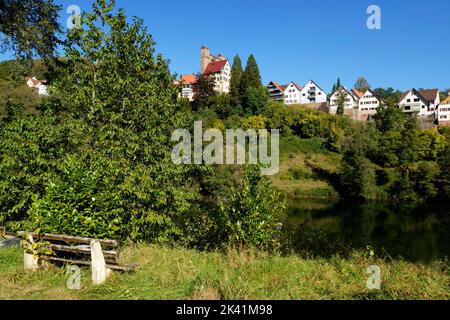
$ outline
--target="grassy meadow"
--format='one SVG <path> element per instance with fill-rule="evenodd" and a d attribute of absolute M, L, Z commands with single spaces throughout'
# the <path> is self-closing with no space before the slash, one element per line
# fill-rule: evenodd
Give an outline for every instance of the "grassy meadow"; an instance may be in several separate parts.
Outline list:
<path fill-rule="evenodd" d="M 445 264 L 437 264 L 426 266 L 400 261 L 388 261 L 376 259 L 364 253 L 356 253 L 346 260 L 338 257 L 326 259 L 303 259 L 297 256 L 289 256 L 285 257 L 258 252 L 246 251 L 238 253 L 232 250 L 227 253 L 212 252 L 208 253 L 168 247 L 143 245 L 126 247 L 122 252 L 121 261 L 128 263 L 138 263 L 141 267 L 134 273 L 126 274 L 114 273 L 104 285 L 94 286 L 90 284 L 90 268 L 82 269 L 82 289 L 75 291 L 66 288 L 67 275 L 64 268 L 52 267 L 46 270 L 30 273 L 24 271 L 22 254 L 19 248 L 0 249 L 0 299 L 45 299 L 68 300 L 86 299 L 90 300 L 117 299 L 145 300 L 182 299 L 218 300 L 239 299 L 274 300 L 291 299 L 338 299 L 362 300 L 373 299 L 406 299 L 410 300 L 445 299 L 450 298 L 450 270 Z M 368 276 L 367 268 L 372 265 L 378 265 L 382 272 L 382 290 L 368 290 L 366 284 Z"/>

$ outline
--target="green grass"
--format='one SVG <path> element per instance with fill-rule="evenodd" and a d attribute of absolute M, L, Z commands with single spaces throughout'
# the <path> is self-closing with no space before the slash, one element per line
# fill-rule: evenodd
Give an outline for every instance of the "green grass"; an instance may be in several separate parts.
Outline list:
<path fill-rule="evenodd" d="M 22 255 L 19 249 L 0 250 L 0 299 L 215 299 L 358 299 L 448 299 L 450 295 L 448 266 L 423 266 L 401 261 L 389 262 L 366 257 L 362 254 L 354 254 L 349 260 L 337 257 L 329 259 L 303 259 L 297 256 L 284 257 L 249 251 L 242 253 L 231 251 L 227 254 L 215 252 L 205 253 L 183 249 L 144 245 L 125 248 L 121 259 L 129 263 L 136 262 L 141 266 L 135 273 L 127 274 L 115 273 L 103 286 L 91 286 L 89 269 L 82 269 L 82 290 L 72 291 L 65 288 L 66 278 L 64 269 L 55 267 L 34 273 L 23 272 Z M 367 275 L 366 271 L 370 265 L 379 265 L 382 271 L 382 289 L 378 291 L 371 291 L 366 288 Z"/>
<path fill-rule="evenodd" d="M 317 168 L 330 174 L 335 173 L 339 171 L 340 156 L 327 150 L 320 139 L 304 139 L 294 136 L 281 138 L 280 143 L 280 172 L 272 178 L 272 183 L 277 189 L 293 198 L 317 198 L 336 199 L 340 196 L 327 181 L 314 170 Z"/>

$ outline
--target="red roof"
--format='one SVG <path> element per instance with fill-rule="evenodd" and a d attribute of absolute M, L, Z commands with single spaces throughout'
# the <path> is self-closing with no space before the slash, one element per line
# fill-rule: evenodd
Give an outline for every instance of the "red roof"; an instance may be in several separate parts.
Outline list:
<path fill-rule="evenodd" d="M 298 84 L 295 82 L 293 82 L 293 83 L 299 91 L 302 91 L 303 88 Z"/>
<path fill-rule="evenodd" d="M 423 97 L 424 97 L 427 102 L 434 102 L 437 98 L 439 94 L 439 90 L 437 89 L 427 89 L 425 90 L 418 90 L 419 94 Z"/>
<path fill-rule="evenodd" d="M 352 91 L 358 98 L 362 98 L 364 95 L 365 94 L 360 91 L 354 88 L 353 90 L 352 88 Z"/>
<path fill-rule="evenodd" d="M 191 74 L 186 74 L 188 75 L 184 75 L 181 77 L 181 81 L 186 84 L 195 84 L 197 82 L 197 78 L 196 76 Z"/>
<path fill-rule="evenodd" d="M 210 62 L 205 70 L 204 74 L 206 74 L 206 75 L 220 72 L 224 67 L 227 64 L 228 60 L 223 60 L 219 61 Z"/>

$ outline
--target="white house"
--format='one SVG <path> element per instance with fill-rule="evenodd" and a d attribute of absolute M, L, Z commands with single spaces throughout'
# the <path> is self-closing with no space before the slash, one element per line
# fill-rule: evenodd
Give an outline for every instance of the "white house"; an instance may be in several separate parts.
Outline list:
<path fill-rule="evenodd" d="M 212 76 L 215 82 L 215 91 L 220 94 L 230 93 L 231 68 L 230 64 L 226 57 L 221 54 L 217 56 L 212 55 L 209 48 L 204 45 L 201 49 L 201 74 L 208 75 Z"/>
<path fill-rule="evenodd" d="M 327 96 L 326 92 L 321 89 L 313 80 L 311 80 L 304 86 L 300 92 L 300 104 L 321 103 L 326 103 L 327 101 Z"/>
<path fill-rule="evenodd" d="M 189 100 L 189 101 L 193 101 L 194 99 L 194 95 L 193 86 L 197 81 L 198 80 L 196 76 L 192 74 L 187 74 L 189 75 L 182 75 L 182 77 L 175 82 L 176 85 L 181 84 L 182 87 L 180 96 Z"/>
<path fill-rule="evenodd" d="M 230 64 L 228 60 L 222 60 L 218 61 L 214 61 L 209 63 L 206 68 L 203 74 L 212 76 L 215 82 L 215 91 L 220 94 L 225 94 L 230 92 L 231 68 Z"/>
<path fill-rule="evenodd" d="M 345 97 L 344 98 L 344 113 L 350 116 L 353 116 L 353 111 L 358 108 L 358 100 L 359 100 L 356 93 L 351 91 L 349 91 L 344 87 L 342 86 L 336 90 L 332 95 L 330 98 L 330 103 L 329 110 L 330 114 L 336 114 L 341 96 Z"/>
<path fill-rule="evenodd" d="M 437 117 L 439 126 L 450 126 L 450 94 L 438 107 L 437 113 Z"/>
<path fill-rule="evenodd" d="M 376 114 L 380 106 L 385 104 L 384 100 L 377 96 L 373 91 L 369 89 L 363 94 L 359 97 L 358 102 L 358 106 L 356 116 L 356 120 L 361 120 L 366 121 L 370 120 L 371 117 Z M 359 96 L 357 93 L 358 91 L 354 89 L 353 92 Z"/>
<path fill-rule="evenodd" d="M 438 89 L 434 89 L 420 90 L 413 89 L 409 91 L 402 94 L 399 104 L 399 107 L 403 112 L 411 114 L 416 114 L 420 117 L 431 117 L 436 115 L 436 111 L 437 107 L 440 103 L 440 94 Z"/>
<path fill-rule="evenodd" d="M 301 102 L 301 92 L 303 88 L 295 82 L 290 82 L 292 83 L 288 84 L 284 91 L 284 101 L 286 105 L 300 104 Z"/>
<path fill-rule="evenodd" d="M 26 78 L 28 86 L 33 89 L 36 89 L 39 95 L 44 96 L 48 96 L 47 86 L 44 84 L 48 82 L 45 80 L 40 81 L 35 77 L 30 77 Z"/>

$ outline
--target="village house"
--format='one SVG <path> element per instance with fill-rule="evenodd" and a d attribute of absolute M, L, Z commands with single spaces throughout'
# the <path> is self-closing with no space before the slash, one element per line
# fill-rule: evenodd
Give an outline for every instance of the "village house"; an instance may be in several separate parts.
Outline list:
<path fill-rule="evenodd" d="M 327 96 L 326 92 L 321 89 L 313 80 L 311 80 L 303 87 L 300 93 L 300 104 L 322 103 L 326 103 L 327 101 Z"/>
<path fill-rule="evenodd" d="M 437 118 L 439 126 L 450 126 L 450 92 L 449 95 L 438 107 L 437 114 Z"/>
<path fill-rule="evenodd" d="M 176 81 L 175 84 L 178 85 L 180 84 L 182 87 L 180 97 L 187 99 L 190 101 L 194 101 L 194 92 L 193 87 L 195 83 L 196 83 L 198 79 L 197 78 L 194 74 L 188 74 L 186 75 L 182 75 L 181 78 Z"/>
<path fill-rule="evenodd" d="M 210 76 L 214 79 L 215 83 L 215 91 L 220 94 L 225 94 L 230 92 L 231 66 L 227 58 L 220 54 L 217 57 L 211 54 L 210 49 L 204 46 L 201 49 L 201 74 Z"/>
<path fill-rule="evenodd" d="M 287 105 L 300 104 L 301 95 L 302 87 L 296 83 L 295 82 L 291 82 L 291 83 L 287 85 L 284 91 L 284 103 Z"/>
<path fill-rule="evenodd" d="M 269 91 L 269 96 L 272 100 L 277 101 L 283 101 L 284 103 L 284 91 L 286 90 L 287 86 L 288 85 L 281 85 L 276 82 L 272 81 L 268 84 L 267 88 Z"/>
<path fill-rule="evenodd" d="M 369 121 L 377 112 L 380 106 L 385 104 L 384 100 L 376 95 L 370 88 L 363 94 L 354 88 L 352 91 L 358 96 L 358 106 L 357 111 L 355 115 L 355 120 L 364 121 Z"/>
<path fill-rule="evenodd" d="M 345 100 L 344 103 L 344 114 L 349 115 L 347 116 L 353 117 L 354 113 L 354 110 L 358 109 L 358 104 L 359 98 L 363 94 L 356 90 L 348 90 L 342 86 L 332 94 L 330 98 L 329 109 L 330 114 L 336 115 L 338 109 L 340 98 L 343 95 Z"/>
<path fill-rule="evenodd" d="M 27 77 L 26 79 L 28 87 L 29 87 L 36 90 L 39 95 L 44 96 L 48 96 L 47 86 L 46 85 L 47 81 L 45 80 L 39 80 L 35 77 Z"/>
<path fill-rule="evenodd" d="M 404 112 L 410 114 L 416 114 L 420 117 L 434 117 L 436 114 L 436 110 L 440 102 L 440 93 L 438 89 L 434 89 L 420 90 L 413 89 L 409 91 L 402 94 L 399 104 L 399 108 Z"/>

